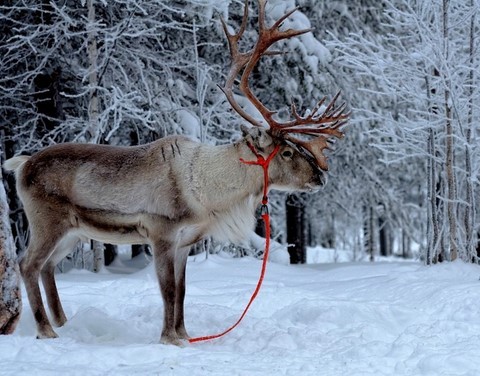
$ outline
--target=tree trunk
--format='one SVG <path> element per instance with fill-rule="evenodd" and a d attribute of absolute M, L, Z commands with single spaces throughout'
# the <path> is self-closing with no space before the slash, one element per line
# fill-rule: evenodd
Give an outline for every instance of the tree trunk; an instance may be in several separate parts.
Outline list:
<path fill-rule="evenodd" d="M 451 120 L 451 110 L 448 104 L 448 100 L 449 94 L 447 90 L 445 92 L 446 128 L 446 132 L 447 136 L 446 141 L 446 161 L 447 183 L 447 212 L 449 227 L 449 238 L 450 260 L 453 261 L 458 257 L 457 220 L 457 215 L 456 211 L 457 207 L 456 202 L 456 181 L 454 167 L 454 139 L 453 128 Z"/>
<path fill-rule="evenodd" d="M 428 167 L 428 222 L 427 245 L 426 264 L 429 265 L 434 262 L 437 256 L 439 247 L 439 228 L 437 199 L 438 201 L 437 192 L 436 173 L 435 149 L 434 130 L 430 127 L 427 141 L 428 145 L 429 160 Z"/>
<path fill-rule="evenodd" d="M 474 182 L 472 179 L 472 160 L 471 156 L 472 140 L 472 130 L 474 126 L 473 121 L 474 97 L 475 61 L 475 18 L 476 12 L 472 12 L 470 22 L 469 51 L 468 105 L 467 126 L 465 134 L 465 163 L 466 185 L 466 206 L 464 216 L 465 236 L 467 260 L 474 262 L 477 257 L 475 250 L 474 238 L 474 224 L 476 215 L 475 211 L 474 192 Z M 474 10 L 474 0 L 470 0 L 470 8 Z"/>
<path fill-rule="evenodd" d="M 385 219 L 386 213 L 386 207 L 382 204 L 377 205 L 378 218 L 377 222 L 378 226 L 378 237 L 379 255 L 386 257 L 392 254 L 390 229 L 388 223 Z"/>
<path fill-rule="evenodd" d="M 141 254 L 142 253 L 146 253 L 146 251 L 147 245 L 143 244 L 133 244 L 131 248 L 131 257 L 133 258 Z"/>
<path fill-rule="evenodd" d="M 11 229 L 13 238 L 15 242 L 15 247 L 20 253 L 26 250 L 26 235 L 28 228 L 26 217 L 16 193 L 16 183 L 14 174 L 7 174 L 4 179 L 7 197 L 7 202 L 9 203 L 10 211 L 10 217 L 12 225 Z M 15 144 L 12 138 L 14 134 L 13 129 L 7 126 L 0 130 L 0 139 L 2 143 L 0 146 L 0 150 L 3 150 L 3 155 L 5 160 L 15 156 Z M 0 151 L 0 161 L 2 157 L 2 153 Z"/>
<path fill-rule="evenodd" d="M 335 216 L 333 212 L 330 219 L 323 222 L 324 223 L 326 228 L 322 229 L 322 237 L 320 243 L 324 248 L 334 249 L 336 245 L 335 230 Z"/>
<path fill-rule="evenodd" d="M 20 284 L 20 274 L 10 224 L 8 212 L 9 213 L 5 189 L 2 180 L 2 174 L 0 168 L 0 294 L 0 334 L 10 334 L 14 331 L 20 317 L 21 310 L 22 306 Z"/>
<path fill-rule="evenodd" d="M 43 73 L 37 75 L 34 80 L 35 93 L 33 94 L 37 112 L 41 115 L 36 131 L 38 139 L 41 139 L 50 133 L 57 127 L 62 116 L 62 110 L 60 97 L 61 87 L 60 89 L 61 70 L 58 66 Z"/>
<path fill-rule="evenodd" d="M 290 255 L 290 264 L 301 264 L 306 263 L 306 243 L 304 225 L 304 215 L 305 207 L 302 199 L 294 195 L 288 195 L 286 202 L 286 213 L 288 251 Z"/>
<path fill-rule="evenodd" d="M 476 252 L 477 259 L 477 263 L 479 262 L 478 260 L 480 260 L 480 232 L 478 232 L 477 235 Z"/>
<path fill-rule="evenodd" d="M 87 30 L 88 34 L 87 43 L 89 67 L 89 106 L 88 110 L 89 120 L 89 127 L 87 131 L 88 142 L 97 143 L 100 141 L 100 132 L 98 119 L 99 113 L 98 83 L 98 74 L 97 57 L 98 53 L 96 40 L 95 21 L 95 7 L 94 0 L 87 0 L 88 18 Z"/>
<path fill-rule="evenodd" d="M 265 224 L 262 218 L 261 217 L 261 211 L 259 207 L 256 211 L 255 216 L 256 218 L 255 233 L 260 236 L 265 238 L 266 237 L 266 233 Z"/>
<path fill-rule="evenodd" d="M 364 232 L 364 246 L 365 252 L 369 255 L 369 259 L 372 263 L 374 261 L 375 247 L 375 237 L 374 210 L 371 205 L 367 208 L 365 208 Z"/>
<path fill-rule="evenodd" d="M 36 110 L 40 120 L 36 124 L 36 135 L 39 140 L 53 138 L 51 137 L 45 137 L 58 126 L 59 120 L 64 118 L 61 93 L 62 91 L 61 83 L 62 77 L 62 71 L 60 63 L 54 59 L 50 59 L 43 70 L 34 77 L 33 82 L 34 91 L 32 95 Z M 39 25 L 45 26 L 52 25 L 56 22 L 52 19 L 53 7 L 50 1 L 44 0 L 40 1 L 34 13 L 34 22 Z M 55 39 L 54 34 L 49 34 L 45 39 L 45 48 L 52 49 L 55 43 Z M 47 144 L 52 144 L 49 140 Z M 59 141 L 55 137 L 54 140 Z"/>
<path fill-rule="evenodd" d="M 456 202 L 456 180 L 454 166 L 455 161 L 454 138 L 452 120 L 452 112 L 450 102 L 449 78 L 445 77 L 444 101 L 445 119 L 446 143 L 445 147 L 446 151 L 445 158 L 445 162 L 447 177 L 447 212 L 449 228 L 449 238 L 450 260 L 453 261 L 458 257 L 457 220 L 457 215 L 456 211 L 457 207 Z M 448 15 L 449 0 L 443 0 L 443 25 L 444 53 L 447 60 L 448 58 L 449 52 Z"/>
<path fill-rule="evenodd" d="M 382 217 L 381 216 L 378 220 L 379 230 L 379 251 L 380 255 L 386 257 L 391 255 L 391 246 L 389 236 L 388 225 Z"/>
<path fill-rule="evenodd" d="M 87 0 L 88 16 L 88 21 L 87 28 L 88 36 L 87 41 L 89 68 L 89 106 L 88 110 L 89 120 L 89 126 L 87 130 L 87 134 L 88 142 L 97 143 L 100 141 L 101 132 L 100 132 L 98 119 L 99 113 L 98 84 L 97 49 L 95 25 L 95 7 L 94 0 Z M 93 264 L 93 271 L 98 272 L 102 270 L 105 264 L 105 246 L 100 242 L 93 240 L 92 243 L 92 249 L 94 261 Z"/>
<path fill-rule="evenodd" d="M 116 245 L 108 244 L 104 244 L 105 248 L 104 249 L 104 264 L 107 266 L 113 263 L 117 257 L 118 254 L 117 247 Z"/>
<path fill-rule="evenodd" d="M 411 249 L 410 251 L 411 244 L 411 240 L 407 233 L 404 231 L 402 231 L 402 257 L 406 259 L 411 257 Z"/>
<path fill-rule="evenodd" d="M 92 240 L 91 244 L 93 255 L 93 271 L 96 273 L 100 272 L 104 267 L 105 263 L 105 257 L 104 250 L 105 252 L 105 247 L 103 243 L 95 240 Z"/>

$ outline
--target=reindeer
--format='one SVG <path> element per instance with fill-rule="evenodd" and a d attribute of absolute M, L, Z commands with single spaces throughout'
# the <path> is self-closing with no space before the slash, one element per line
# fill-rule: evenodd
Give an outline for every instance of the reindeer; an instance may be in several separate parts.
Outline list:
<path fill-rule="evenodd" d="M 259 101 L 249 86 L 249 76 L 262 56 L 280 53 L 267 50 L 277 41 L 301 35 L 312 30 L 280 30 L 281 23 L 297 9 L 290 11 L 268 28 L 265 23 L 265 0 L 259 0 L 259 37 L 254 47 L 248 52 L 239 51 L 239 42 L 246 28 L 248 15 L 247 0 L 240 30 L 232 35 L 222 18 L 222 24 L 228 41 L 232 63 L 223 90 L 230 104 L 253 128 L 242 127 L 243 137 L 233 144 L 218 146 L 205 145 L 183 136 L 169 136 L 145 145 L 128 147 L 67 143 L 50 146 L 31 156 L 17 156 L 5 162 L 5 170 L 15 170 L 18 192 L 30 225 L 30 238 L 27 251 L 19 264 L 37 329 L 37 338 L 53 338 L 57 336 L 46 314 L 39 286 L 41 276 L 54 325 L 63 326 L 67 320 L 59 298 L 54 276 L 55 266 L 80 239 L 91 239 L 114 244 L 148 244 L 152 247 L 154 262 L 164 306 L 164 318 L 160 343 L 179 345 L 188 337 L 184 322 L 185 274 L 189 247 L 209 235 L 221 241 L 239 242 L 247 238 L 254 225 L 256 208 L 262 196 L 263 173 L 261 168 L 244 164 L 241 160 L 250 160 L 258 154 L 266 158 L 275 148 L 279 152 L 270 160 L 268 188 L 284 191 L 316 191 L 326 184 L 328 166 L 324 151 L 332 137 L 340 138 L 344 135 L 340 129 L 348 119 L 344 104 L 336 106 L 337 95 L 321 112 L 325 97 L 307 115 L 301 116 L 292 104 L 292 119 L 283 123 L 275 118 L 275 114 Z M 236 101 L 233 88 L 240 74 L 239 89 L 261 114 L 268 127 L 248 114 Z M 300 139 L 292 134 L 303 134 Z"/>

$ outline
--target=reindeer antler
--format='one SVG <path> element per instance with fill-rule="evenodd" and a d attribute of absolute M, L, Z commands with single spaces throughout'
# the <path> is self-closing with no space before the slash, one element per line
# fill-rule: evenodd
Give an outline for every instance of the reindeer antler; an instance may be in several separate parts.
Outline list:
<path fill-rule="evenodd" d="M 259 37 L 254 47 L 249 52 L 240 52 L 238 44 L 246 29 L 248 18 L 248 0 L 245 0 L 244 12 L 240 30 L 234 34 L 229 33 L 225 20 L 221 20 L 229 45 L 232 63 L 224 87 L 221 88 L 232 107 L 237 113 L 254 126 L 262 127 L 262 123 L 252 117 L 238 104 L 234 97 L 233 86 L 238 75 L 242 72 L 239 86 L 240 90 L 259 112 L 269 127 L 269 132 L 272 136 L 286 140 L 292 143 L 302 152 L 308 151 L 314 158 L 318 166 L 324 170 L 328 170 L 328 165 L 322 151 L 328 148 L 327 138 L 332 137 L 342 138 L 344 134 L 340 129 L 348 120 L 349 113 L 345 113 L 346 107 L 345 103 L 335 106 L 340 93 L 337 94 L 320 114 L 320 109 L 326 100 L 326 97 L 322 98 L 311 111 L 302 117 L 298 112 L 294 103 L 292 101 L 291 110 L 293 119 L 286 122 L 278 122 L 273 116 L 278 112 L 269 110 L 254 94 L 250 88 L 248 80 L 250 75 L 262 56 L 283 54 L 280 51 L 267 51 L 275 42 L 304 34 L 313 29 L 293 30 L 295 29 L 280 30 L 281 24 L 299 8 L 295 8 L 289 11 L 268 28 L 265 22 L 265 12 L 266 0 L 258 0 L 259 12 L 258 21 Z M 294 133 L 315 136 L 312 140 L 307 141 L 292 137 Z"/>

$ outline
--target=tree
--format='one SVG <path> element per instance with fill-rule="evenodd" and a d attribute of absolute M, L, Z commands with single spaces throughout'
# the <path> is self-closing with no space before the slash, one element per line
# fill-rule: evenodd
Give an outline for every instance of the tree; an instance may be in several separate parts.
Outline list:
<path fill-rule="evenodd" d="M 286 201 L 286 221 L 287 233 L 286 237 L 291 264 L 304 264 L 307 260 L 306 250 L 305 221 L 305 201 L 301 195 L 288 195 Z"/>
<path fill-rule="evenodd" d="M 20 286 L 20 275 L 10 224 L 8 213 L 9 212 L 5 190 L 2 181 L 2 173 L 0 168 L 0 334 L 10 334 L 14 331 L 20 317 L 22 305 Z"/>

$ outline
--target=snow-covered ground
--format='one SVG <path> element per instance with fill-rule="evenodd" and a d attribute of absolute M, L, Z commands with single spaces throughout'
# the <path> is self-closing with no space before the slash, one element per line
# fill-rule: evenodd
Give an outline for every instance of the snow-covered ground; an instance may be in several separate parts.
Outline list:
<path fill-rule="evenodd" d="M 480 267 L 456 262 L 429 267 L 413 262 L 382 262 L 378 263 L 349 263 L 291 266 L 269 263 L 263 288 L 249 313 L 239 327 L 225 337 L 207 343 L 187 344 L 182 348 L 158 344 L 162 317 L 161 300 L 152 266 L 133 274 L 93 273 L 74 271 L 58 276 L 59 289 L 69 321 L 64 327 L 57 330 L 61 338 L 50 340 L 36 340 L 33 317 L 25 298 L 24 311 L 17 331 L 12 336 L 0 336 L 0 375 L 189 375 L 433 375 L 480 375 Z M 186 306 L 186 324 L 191 336 L 214 334 L 225 329 L 238 318 L 256 284 L 261 262 L 252 258 L 233 259 L 223 255 L 210 256 L 208 260 L 201 254 L 189 260 Z"/>

